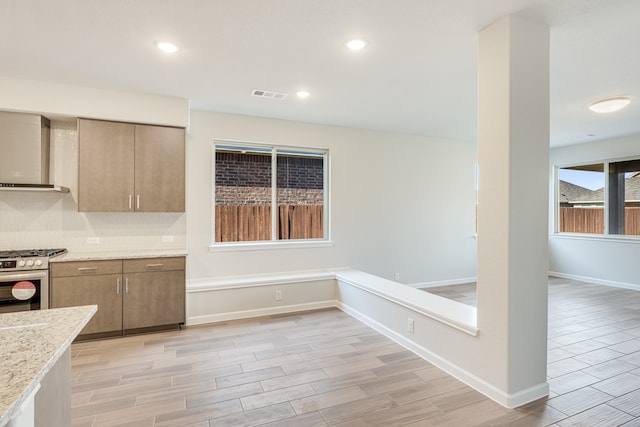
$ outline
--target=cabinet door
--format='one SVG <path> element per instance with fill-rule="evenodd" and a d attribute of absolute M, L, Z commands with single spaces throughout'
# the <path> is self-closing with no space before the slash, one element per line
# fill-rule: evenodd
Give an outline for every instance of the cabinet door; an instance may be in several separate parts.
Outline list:
<path fill-rule="evenodd" d="M 123 317 L 124 329 L 130 329 L 185 323 L 185 271 L 163 271 L 125 274 L 125 280 L 127 284 L 125 288 Z"/>
<path fill-rule="evenodd" d="M 83 119 L 78 121 L 79 153 L 78 188 L 78 211 L 87 212 L 119 212 L 133 210 L 134 200 L 134 135 L 135 125 L 123 123 Z"/>
<path fill-rule="evenodd" d="M 122 286 L 120 274 L 111 274 L 109 275 L 99 275 L 88 277 L 70 277 L 52 278 L 51 283 L 51 307 L 54 308 L 98 304 L 98 311 L 81 332 L 81 334 L 89 334 L 122 330 Z"/>
<path fill-rule="evenodd" d="M 185 208 L 185 129 L 167 127 L 143 125 L 135 125 L 135 180 L 136 210 L 144 212 L 184 212 Z"/>

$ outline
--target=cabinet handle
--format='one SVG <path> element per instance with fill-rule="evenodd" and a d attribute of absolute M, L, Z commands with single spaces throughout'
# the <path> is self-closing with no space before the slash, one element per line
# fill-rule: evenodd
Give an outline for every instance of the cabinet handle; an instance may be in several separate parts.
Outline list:
<path fill-rule="evenodd" d="M 148 264 L 147 263 L 146 268 L 162 268 L 163 266 L 163 264 L 162 263 L 159 263 L 155 264 Z"/>
<path fill-rule="evenodd" d="M 129 208 L 129 210 L 132 210 L 132 194 L 129 194 L 128 204 Z"/>
<path fill-rule="evenodd" d="M 98 267 L 80 267 L 79 266 L 78 271 L 83 272 L 90 272 L 97 271 L 98 269 Z"/>
<path fill-rule="evenodd" d="M 117 278 L 117 286 L 116 290 L 117 292 L 115 293 L 120 294 L 120 278 Z"/>
<path fill-rule="evenodd" d="M 125 293 L 129 294 L 129 285 L 128 278 L 125 278 Z"/>
<path fill-rule="evenodd" d="M 140 208 L 140 196 L 141 195 L 137 194 L 136 199 L 136 209 L 139 210 Z"/>

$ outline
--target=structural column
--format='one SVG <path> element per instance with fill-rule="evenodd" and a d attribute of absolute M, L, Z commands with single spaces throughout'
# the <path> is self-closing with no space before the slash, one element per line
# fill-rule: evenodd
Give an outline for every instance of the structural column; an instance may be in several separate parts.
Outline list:
<path fill-rule="evenodd" d="M 549 28 L 511 15 L 481 31 L 479 38 L 478 163 L 479 169 L 478 204 L 478 327 L 484 348 L 491 348 L 493 357 L 485 360 L 487 380 L 508 396 L 508 406 L 517 406 L 547 394 L 546 372 L 548 268 L 549 108 Z"/>

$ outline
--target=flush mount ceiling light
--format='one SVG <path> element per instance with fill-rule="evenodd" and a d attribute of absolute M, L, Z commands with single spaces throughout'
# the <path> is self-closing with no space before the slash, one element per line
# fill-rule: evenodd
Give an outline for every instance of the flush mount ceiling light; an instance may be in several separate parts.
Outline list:
<path fill-rule="evenodd" d="M 357 51 L 361 50 L 367 45 L 366 41 L 365 41 L 361 39 L 352 39 L 345 42 L 345 46 L 349 49 L 353 51 Z"/>
<path fill-rule="evenodd" d="M 599 113 L 609 113 L 617 111 L 627 106 L 631 102 L 631 98 L 627 96 L 619 96 L 617 97 L 613 97 L 601 99 L 588 104 L 588 108 L 592 111 Z"/>
<path fill-rule="evenodd" d="M 174 44 L 169 42 L 161 41 L 156 43 L 156 46 L 161 50 L 166 53 L 174 53 L 178 51 L 180 49 Z"/>
<path fill-rule="evenodd" d="M 306 98 L 310 96 L 310 92 L 302 90 L 297 92 L 296 91 L 296 95 L 300 98 Z"/>

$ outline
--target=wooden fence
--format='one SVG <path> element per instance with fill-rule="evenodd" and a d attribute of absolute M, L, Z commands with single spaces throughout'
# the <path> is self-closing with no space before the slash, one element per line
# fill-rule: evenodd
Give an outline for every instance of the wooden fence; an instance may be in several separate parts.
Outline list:
<path fill-rule="evenodd" d="M 600 207 L 590 208 L 570 208 L 564 207 L 560 208 L 559 223 L 559 232 L 566 232 L 596 234 L 603 234 L 604 230 L 604 208 Z M 634 207 L 627 207 L 625 210 L 625 235 L 640 235 L 640 208 Z"/>
<path fill-rule="evenodd" d="M 323 215 L 323 205 L 279 205 L 279 215 L 277 223 L 278 227 L 279 239 L 283 240 L 290 239 L 301 239 L 324 238 L 323 227 L 324 222 Z"/>
<path fill-rule="evenodd" d="M 271 240 L 271 206 L 226 206 L 215 207 L 215 242 L 229 242 Z M 278 240 L 323 238 L 323 205 L 280 205 L 278 209 L 278 217 L 276 226 Z"/>
<path fill-rule="evenodd" d="M 626 207 L 625 210 L 625 235 L 640 235 L 640 208 L 636 207 Z"/>

